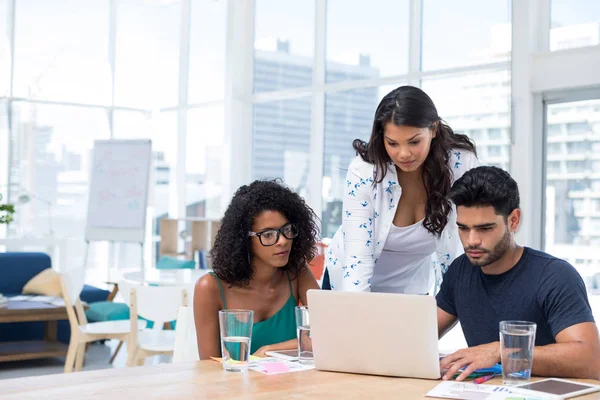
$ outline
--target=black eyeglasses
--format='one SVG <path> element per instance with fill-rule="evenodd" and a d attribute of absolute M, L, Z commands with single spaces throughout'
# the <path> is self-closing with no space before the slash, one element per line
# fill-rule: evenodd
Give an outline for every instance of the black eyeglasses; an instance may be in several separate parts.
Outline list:
<path fill-rule="evenodd" d="M 279 240 L 281 233 L 286 239 L 291 240 L 297 237 L 299 232 L 296 224 L 289 223 L 278 229 L 268 229 L 261 232 L 248 232 L 248 236 L 258 236 L 260 243 L 264 246 L 271 246 L 276 244 Z"/>

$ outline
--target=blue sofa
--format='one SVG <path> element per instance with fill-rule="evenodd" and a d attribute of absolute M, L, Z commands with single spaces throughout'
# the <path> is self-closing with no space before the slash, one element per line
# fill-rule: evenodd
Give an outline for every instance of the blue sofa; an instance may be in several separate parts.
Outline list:
<path fill-rule="evenodd" d="M 8 252 L 0 254 L 0 293 L 7 297 L 11 297 L 20 294 L 25 284 L 33 277 L 43 270 L 51 267 L 51 259 L 47 254 L 34 252 Z M 0 324 L 0 342 L 31 340 L 41 340 L 44 336 L 44 322 L 27 322 L 25 323 L 6 323 Z M 85 285 L 79 298 L 88 303 L 106 300 L 110 292 L 91 286 Z M 65 343 L 69 343 L 70 333 L 70 327 L 67 320 L 58 322 L 58 340 Z"/>

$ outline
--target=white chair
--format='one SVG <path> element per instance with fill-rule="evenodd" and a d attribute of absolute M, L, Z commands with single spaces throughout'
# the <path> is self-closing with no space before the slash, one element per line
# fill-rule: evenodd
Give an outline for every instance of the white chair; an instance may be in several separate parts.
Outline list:
<path fill-rule="evenodd" d="M 196 332 L 192 307 L 180 307 L 177 315 L 175 337 L 175 345 L 173 355 L 173 363 L 192 361 L 199 361 L 199 356 L 197 342 Z"/>
<path fill-rule="evenodd" d="M 165 323 L 176 320 L 178 308 L 187 305 L 187 292 L 184 286 L 145 286 L 127 281 L 121 281 L 118 286 L 123 289 L 121 293 L 130 305 L 130 326 L 136 326 L 139 317 L 155 322 L 153 328 L 132 332 L 128 348 L 128 357 L 127 366 L 143 365 L 145 357 L 157 355 L 172 355 L 175 347 L 175 331 L 162 329 Z"/>
<path fill-rule="evenodd" d="M 88 323 L 82 304 L 79 297 L 84 285 L 85 269 L 79 268 L 61 273 L 61 287 L 71 329 L 71 335 L 64 370 L 65 374 L 74 371 L 81 371 L 83 364 L 86 348 L 86 344 L 94 341 L 108 339 L 116 339 L 128 343 L 129 349 L 129 336 L 131 328 L 130 321 L 112 321 Z M 135 325 L 140 329 L 144 328 L 146 323 L 142 321 Z"/>

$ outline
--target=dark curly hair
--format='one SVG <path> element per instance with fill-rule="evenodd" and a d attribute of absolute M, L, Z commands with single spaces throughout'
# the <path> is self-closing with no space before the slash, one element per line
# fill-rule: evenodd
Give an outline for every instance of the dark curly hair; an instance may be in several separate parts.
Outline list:
<path fill-rule="evenodd" d="M 384 129 L 387 123 L 392 123 L 398 126 L 406 126 L 435 129 L 436 137 L 432 140 L 429 153 L 425 161 L 422 172 L 424 185 L 427 195 L 423 225 L 430 233 L 440 236 L 447 223 L 451 205 L 448 196 L 452 182 L 452 174 L 449 164 L 449 158 L 453 149 L 460 149 L 470 151 L 476 154 L 475 146 L 466 135 L 456 134 L 438 115 L 436 107 L 430 97 L 421 89 L 411 86 L 402 86 L 388 93 L 381 101 L 376 110 L 371 136 L 368 144 L 360 139 L 353 140 L 353 146 L 357 153 L 365 161 L 375 165 L 374 184 L 381 182 L 387 173 L 388 164 L 391 160 L 386 151 L 384 143 Z"/>
<path fill-rule="evenodd" d="M 231 285 L 249 284 L 255 271 L 250 262 L 250 238 L 247 233 L 251 230 L 254 218 L 263 211 L 279 211 L 292 223 L 297 224 L 299 234 L 293 241 L 288 264 L 282 269 L 288 272 L 292 280 L 297 278 L 300 273 L 315 256 L 318 233 L 317 223 L 318 219 L 313 210 L 307 205 L 302 197 L 285 186 L 277 180 L 257 180 L 250 184 L 240 187 L 234 195 L 224 215 L 211 252 L 214 273 L 222 280 Z"/>

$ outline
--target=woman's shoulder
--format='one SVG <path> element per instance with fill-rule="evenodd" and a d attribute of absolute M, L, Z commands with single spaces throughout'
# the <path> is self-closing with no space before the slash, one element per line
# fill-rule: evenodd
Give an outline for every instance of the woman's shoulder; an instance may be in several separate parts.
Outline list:
<path fill-rule="evenodd" d="M 200 278 L 196 283 L 194 288 L 195 292 L 195 298 L 199 296 L 205 297 L 212 298 L 216 296 L 220 296 L 221 288 L 217 280 L 218 278 L 212 274 L 208 273 Z"/>
<path fill-rule="evenodd" d="M 479 161 L 475 153 L 471 151 L 463 149 L 450 149 L 449 166 L 454 174 L 456 179 L 458 178 L 457 175 L 461 176 L 467 171 L 479 165 Z"/>
<path fill-rule="evenodd" d="M 348 168 L 350 172 L 362 178 L 367 178 L 365 177 L 373 176 L 374 170 L 374 164 L 364 161 L 360 155 L 357 155 L 350 163 Z"/>

